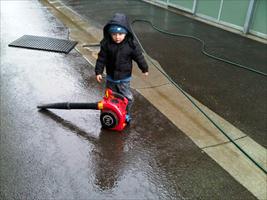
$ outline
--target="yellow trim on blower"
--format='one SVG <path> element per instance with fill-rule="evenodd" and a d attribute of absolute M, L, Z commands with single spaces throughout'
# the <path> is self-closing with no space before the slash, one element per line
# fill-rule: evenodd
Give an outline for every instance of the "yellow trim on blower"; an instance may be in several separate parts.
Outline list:
<path fill-rule="evenodd" d="M 101 110 L 103 109 L 103 102 L 101 101 L 99 102 L 98 103 L 98 109 Z"/>

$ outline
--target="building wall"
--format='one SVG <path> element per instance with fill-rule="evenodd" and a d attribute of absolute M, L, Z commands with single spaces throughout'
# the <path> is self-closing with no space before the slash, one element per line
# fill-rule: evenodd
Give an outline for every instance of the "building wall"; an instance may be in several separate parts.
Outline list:
<path fill-rule="evenodd" d="M 246 34 L 251 34 L 260 38 L 267 39 L 267 0 L 151 0 L 149 1 L 172 7 L 188 12 L 197 17 L 233 28 L 238 30 Z"/>

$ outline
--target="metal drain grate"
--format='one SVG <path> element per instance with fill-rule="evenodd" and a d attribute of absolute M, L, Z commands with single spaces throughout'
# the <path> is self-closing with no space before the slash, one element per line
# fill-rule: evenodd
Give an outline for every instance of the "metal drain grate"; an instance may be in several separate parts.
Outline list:
<path fill-rule="evenodd" d="M 44 37 L 29 35 L 25 35 L 9 44 L 8 46 L 14 47 L 18 47 L 30 49 L 42 50 L 55 52 L 64 53 L 69 53 L 75 46 L 78 42 L 74 41 L 59 39 L 54 38 Z"/>

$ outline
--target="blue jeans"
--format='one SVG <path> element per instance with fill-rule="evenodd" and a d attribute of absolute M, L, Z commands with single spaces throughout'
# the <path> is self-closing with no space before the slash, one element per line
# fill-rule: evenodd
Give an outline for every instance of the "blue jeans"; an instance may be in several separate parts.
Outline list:
<path fill-rule="evenodd" d="M 128 114 L 130 113 L 130 110 L 132 106 L 133 102 L 133 97 L 130 87 L 130 81 L 122 81 L 118 83 L 116 82 L 117 83 L 107 80 L 106 81 L 106 88 L 108 88 L 115 92 L 119 93 L 126 97 L 128 100 L 128 105 L 126 109 Z"/>

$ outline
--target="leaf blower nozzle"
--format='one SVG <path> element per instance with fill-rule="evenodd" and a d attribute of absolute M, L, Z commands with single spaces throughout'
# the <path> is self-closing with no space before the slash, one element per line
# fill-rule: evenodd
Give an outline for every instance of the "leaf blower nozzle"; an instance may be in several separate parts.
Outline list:
<path fill-rule="evenodd" d="M 39 109 L 89 109 L 98 110 L 98 103 L 75 103 L 65 102 L 63 103 L 55 103 L 40 105 L 36 107 Z"/>
<path fill-rule="evenodd" d="M 100 117 L 100 121 L 103 128 L 119 131 L 123 130 L 127 124 L 126 117 L 127 112 L 126 110 L 128 103 L 128 99 L 122 95 L 118 93 L 113 92 L 111 89 L 107 89 L 105 93 L 105 95 L 101 101 L 94 103 L 71 103 L 67 102 L 59 103 L 55 103 L 39 105 L 36 107 L 39 109 L 85 109 L 100 110 L 101 112 Z"/>

